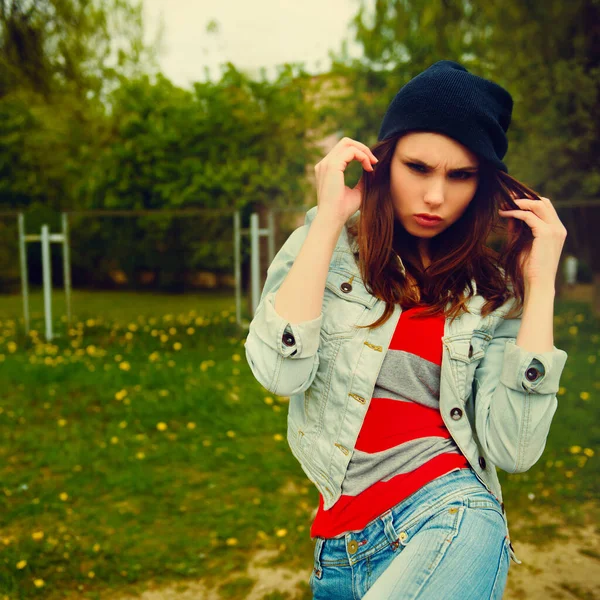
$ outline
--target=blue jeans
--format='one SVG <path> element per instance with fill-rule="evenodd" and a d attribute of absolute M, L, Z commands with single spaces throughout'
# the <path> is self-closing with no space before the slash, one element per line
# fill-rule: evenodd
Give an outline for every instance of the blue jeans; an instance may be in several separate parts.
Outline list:
<path fill-rule="evenodd" d="M 414 598 L 437 600 L 501 600 L 506 585 L 509 567 L 509 550 L 502 508 L 496 497 L 487 490 L 470 468 L 452 471 L 436 478 L 366 525 L 362 531 L 346 533 L 342 538 L 315 538 L 314 567 L 309 582 L 314 600 L 409 600 Z"/>

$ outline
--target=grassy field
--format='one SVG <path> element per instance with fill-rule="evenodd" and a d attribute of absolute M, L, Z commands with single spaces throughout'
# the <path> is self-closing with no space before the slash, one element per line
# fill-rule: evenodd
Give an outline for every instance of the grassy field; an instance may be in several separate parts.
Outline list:
<path fill-rule="evenodd" d="M 222 597 L 243 598 L 253 582 L 243 575 L 248 560 L 257 549 L 278 549 L 276 563 L 308 571 L 312 563 L 312 544 L 309 537 L 310 517 L 319 495 L 290 453 L 285 440 L 287 398 L 272 396 L 255 381 L 245 359 L 243 343 L 247 333 L 236 326 L 233 296 L 166 296 L 139 294 L 74 293 L 74 318 L 69 331 L 64 324 L 62 299 L 56 298 L 55 331 L 62 335 L 51 343 L 44 342 L 40 293 L 32 294 L 32 334 L 23 334 L 21 298 L 0 296 L 0 551 L 0 598 L 106 598 L 108 590 L 135 591 L 150 579 L 156 582 L 204 578 L 209 582 L 222 581 Z M 552 430 L 540 461 L 527 473 L 511 475 L 500 471 L 508 518 L 533 516 L 526 527 L 512 533 L 518 555 L 518 539 L 539 540 L 554 534 L 552 528 L 535 524 L 531 507 L 548 506 L 574 527 L 586 517 L 580 507 L 598 501 L 600 420 L 598 368 L 600 325 L 584 303 L 557 301 L 555 345 L 569 353 Z"/>

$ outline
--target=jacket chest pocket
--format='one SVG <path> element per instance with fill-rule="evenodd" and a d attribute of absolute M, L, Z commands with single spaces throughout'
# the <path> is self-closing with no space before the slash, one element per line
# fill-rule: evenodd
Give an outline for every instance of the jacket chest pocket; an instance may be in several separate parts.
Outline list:
<path fill-rule="evenodd" d="M 485 354 L 488 346 L 492 338 L 491 334 L 485 331 L 477 329 L 460 333 L 444 338 L 444 343 L 448 351 L 448 355 L 450 358 L 450 366 L 457 388 L 462 391 L 461 397 L 464 401 L 471 392 L 475 371 Z"/>
<path fill-rule="evenodd" d="M 368 324 L 368 314 L 378 299 L 368 292 L 360 279 L 350 274 L 336 271 L 329 271 L 327 278 L 324 292 L 323 307 L 323 319 L 321 329 L 322 336 L 326 339 L 335 339 L 352 338 L 359 330 L 354 326 Z"/>

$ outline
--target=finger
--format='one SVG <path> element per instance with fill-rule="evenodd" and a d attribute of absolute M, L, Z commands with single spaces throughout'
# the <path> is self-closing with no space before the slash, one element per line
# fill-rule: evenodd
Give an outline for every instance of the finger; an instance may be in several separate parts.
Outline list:
<path fill-rule="evenodd" d="M 542 219 L 531 211 L 513 210 L 500 210 L 500 216 L 508 217 L 512 217 L 524 221 L 531 227 L 539 225 L 540 221 L 544 222 Z"/>
<path fill-rule="evenodd" d="M 342 141 L 344 146 L 349 144 L 354 145 L 360 148 L 364 152 L 372 159 L 378 163 L 378 160 L 369 147 L 365 144 L 351 138 L 345 137 L 340 140 L 341 143 Z"/>
<path fill-rule="evenodd" d="M 373 172 L 374 168 L 370 161 L 369 157 L 364 152 L 353 146 L 350 146 L 345 148 L 340 158 L 344 164 L 340 165 L 343 171 L 351 161 L 354 160 L 361 162 L 365 170 Z"/>

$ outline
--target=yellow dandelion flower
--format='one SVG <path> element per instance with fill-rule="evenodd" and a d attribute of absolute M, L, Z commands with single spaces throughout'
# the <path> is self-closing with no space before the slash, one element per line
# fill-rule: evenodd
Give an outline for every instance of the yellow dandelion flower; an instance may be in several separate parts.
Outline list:
<path fill-rule="evenodd" d="M 119 428 L 123 429 L 127 427 L 127 422 L 125 421 L 121 421 L 119 424 Z"/>
<path fill-rule="evenodd" d="M 168 330 L 170 335 L 176 335 L 177 333 L 177 331 L 175 327 L 172 327 Z"/>
<path fill-rule="evenodd" d="M 87 319 L 85 323 L 87 327 L 92 327 L 96 324 L 95 323 L 94 319 Z"/>
<path fill-rule="evenodd" d="M 192 422 L 188 422 L 187 424 L 187 428 L 191 430 L 195 429 L 196 427 L 196 423 Z"/>
<path fill-rule="evenodd" d="M 239 362 L 241 360 L 241 356 L 239 354 L 235 354 L 232 356 L 232 360 L 236 362 Z"/>
<path fill-rule="evenodd" d="M 67 423 L 67 420 L 61 418 L 61 419 L 58 420 L 58 424 L 60 427 L 64 427 Z"/>
<path fill-rule="evenodd" d="M 578 465 L 579 468 L 583 468 L 587 461 L 587 456 L 579 456 L 577 461 Z"/>
<path fill-rule="evenodd" d="M 131 369 L 130 363 L 126 361 L 124 361 L 119 364 L 119 367 L 121 370 L 128 371 Z"/>
<path fill-rule="evenodd" d="M 42 531 L 37 531 L 32 533 L 32 538 L 35 540 L 39 540 L 43 539 L 44 535 L 44 532 Z"/>
<path fill-rule="evenodd" d="M 187 334 L 189 335 L 193 335 L 195 333 L 195 329 L 192 327 L 188 327 L 186 331 Z"/>
<path fill-rule="evenodd" d="M 585 448 L 583 451 L 584 454 L 589 457 L 593 457 L 594 455 L 594 450 L 590 448 Z"/>
<path fill-rule="evenodd" d="M 566 388 L 564 386 L 560 386 L 558 391 L 558 395 L 564 395 L 566 392 Z"/>
<path fill-rule="evenodd" d="M 168 427 L 168 425 L 167 424 L 163 422 L 159 422 L 156 426 L 156 427 L 159 431 L 163 431 L 167 429 Z"/>
<path fill-rule="evenodd" d="M 173 349 L 176 351 L 178 351 L 182 349 L 182 344 L 179 342 L 175 342 L 173 345 Z"/>
<path fill-rule="evenodd" d="M 133 332 L 137 331 L 138 329 L 138 325 L 135 323 L 131 323 L 128 325 L 128 329 Z"/>
<path fill-rule="evenodd" d="M 62 492 L 61 494 L 60 492 L 59 498 L 63 501 L 64 501 L 68 500 L 69 496 L 66 492 Z"/>
<path fill-rule="evenodd" d="M 112 436 L 110 440 L 111 444 L 117 444 L 119 440 L 119 438 L 115 436 Z"/>
<path fill-rule="evenodd" d="M 133 338 L 133 333 L 129 332 L 126 332 L 125 335 L 125 339 L 130 340 L 134 339 Z"/>
<path fill-rule="evenodd" d="M 35 587 L 40 588 L 44 586 L 45 584 L 44 580 L 39 578 L 33 580 Z"/>
<path fill-rule="evenodd" d="M 589 355 L 587 359 L 590 364 L 594 364 L 596 362 L 597 358 L 595 355 Z"/>
<path fill-rule="evenodd" d="M 145 458 L 145 453 L 143 452 L 138 452 L 136 455 L 137 458 L 141 460 Z"/>
<path fill-rule="evenodd" d="M 274 434 L 273 439 L 276 441 L 282 441 L 284 439 L 282 434 L 277 433 L 279 434 Z"/>
<path fill-rule="evenodd" d="M 281 411 L 281 407 L 279 405 L 275 405 L 272 407 L 275 412 L 279 412 Z"/>
<path fill-rule="evenodd" d="M 230 430 L 225 434 L 229 437 L 232 438 L 233 438 L 237 435 L 236 434 L 234 431 Z"/>
<path fill-rule="evenodd" d="M 559 460 L 555 462 L 555 467 L 560 468 L 564 465 L 564 461 L 560 460 Z"/>
<path fill-rule="evenodd" d="M 261 530 L 257 531 L 257 537 L 262 540 L 266 540 L 269 537 L 267 533 Z"/>
<path fill-rule="evenodd" d="M 565 476 L 568 478 L 572 478 L 574 473 L 572 470 L 567 470 L 569 471 L 565 471 Z"/>
<path fill-rule="evenodd" d="M 576 454 L 580 452 L 582 448 L 580 446 L 576 445 L 570 447 L 570 451 L 572 454 Z"/>
<path fill-rule="evenodd" d="M 128 393 L 126 389 L 123 389 L 115 393 L 115 398 L 119 401 L 123 400 L 127 395 Z"/>
<path fill-rule="evenodd" d="M 229 546 L 234 546 L 238 544 L 238 542 L 237 538 L 235 538 L 231 537 L 233 538 L 229 538 L 226 540 L 226 544 Z"/>
<path fill-rule="evenodd" d="M 578 327 L 576 326 L 570 326 L 568 330 L 569 334 L 574 335 L 576 335 L 578 332 Z"/>
<path fill-rule="evenodd" d="M 13 341 L 11 341 L 7 343 L 7 348 L 10 353 L 15 353 L 17 349 L 17 344 Z"/>
<path fill-rule="evenodd" d="M 265 404 L 269 405 L 273 405 L 274 403 L 274 401 L 272 397 L 266 396 L 268 397 L 264 397 L 264 400 Z"/>
<path fill-rule="evenodd" d="M 288 532 L 286 529 L 282 528 L 283 529 L 278 529 L 276 532 L 276 536 L 279 537 L 284 537 L 286 536 Z"/>
<path fill-rule="evenodd" d="M 580 393 L 580 397 L 581 399 L 586 401 L 589 400 L 590 396 L 589 392 L 585 391 L 583 391 Z"/>
<path fill-rule="evenodd" d="M 150 362 L 154 362 L 158 361 L 160 357 L 159 353 L 155 351 L 149 355 L 149 358 Z"/>
<path fill-rule="evenodd" d="M 160 337 L 160 341 L 164 343 L 165 343 L 169 340 L 169 336 L 165 334 L 161 334 Z"/>
<path fill-rule="evenodd" d="M 167 365 L 170 367 L 174 367 L 176 365 L 175 361 L 171 359 L 171 361 L 170 359 L 167 363 Z"/>
<path fill-rule="evenodd" d="M 90 578 L 94 578 L 95 576 L 95 575 L 94 571 L 89 571 L 88 573 L 88 577 Z"/>
<path fill-rule="evenodd" d="M 23 569 L 27 565 L 27 561 L 25 560 L 20 560 L 16 565 L 17 569 Z"/>

